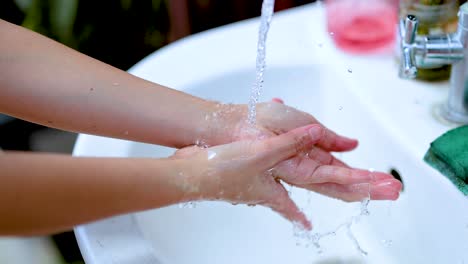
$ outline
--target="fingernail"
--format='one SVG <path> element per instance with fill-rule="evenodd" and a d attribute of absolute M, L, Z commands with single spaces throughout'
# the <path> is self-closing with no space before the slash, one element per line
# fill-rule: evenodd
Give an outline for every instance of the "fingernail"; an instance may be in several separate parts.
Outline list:
<path fill-rule="evenodd" d="M 272 98 L 272 101 L 279 103 L 284 104 L 284 101 L 280 98 Z"/>
<path fill-rule="evenodd" d="M 373 186 L 373 198 L 379 200 L 395 200 L 398 198 L 400 189 L 400 184 L 395 180 L 385 180 L 383 181 L 378 183 Z"/>
<path fill-rule="evenodd" d="M 323 131 L 321 126 L 317 125 L 313 125 L 309 128 L 308 132 L 310 136 L 312 141 L 316 142 L 317 141 L 322 137 L 322 131 Z"/>
<path fill-rule="evenodd" d="M 372 172 L 373 178 L 372 180 L 376 182 L 378 181 L 394 179 L 395 178 L 391 175 L 386 173 L 380 172 Z"/>
<path fill-rule="evenodd" d="M 392 180 L 385 180 L 381 181 L 376 184 L 375 183 L 375 187 L 384 188 L 386 188 L 394 184 L 394 181 Z"/>

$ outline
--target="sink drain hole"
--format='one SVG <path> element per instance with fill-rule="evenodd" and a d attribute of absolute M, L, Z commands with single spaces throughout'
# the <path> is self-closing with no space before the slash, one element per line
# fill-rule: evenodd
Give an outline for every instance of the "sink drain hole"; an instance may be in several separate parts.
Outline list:
<path fill-rule="evenodd" d="M 402 189 L 403 192 L 404 190 L 404 183 L 402 179 L 401 175 L 398 171 L 397 169 L 393 168 L 391 168 L 389 172 L 393 177 L 401 182 L 403 186 Z"/>

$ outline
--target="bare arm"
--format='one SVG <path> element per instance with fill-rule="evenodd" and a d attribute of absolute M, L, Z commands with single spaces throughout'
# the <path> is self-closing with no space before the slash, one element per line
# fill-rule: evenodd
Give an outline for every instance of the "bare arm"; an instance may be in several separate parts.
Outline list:
<path fill-rule="evenodd" d="M 165 206 L 189 199 L 194 199 L 182 187 L 181 183 L 185 174 L 179 175 L 181 161 L 170 159 L 93 158 L 80 158 L 63 155 L 21 153 L 7 152 L 0 155 L 1 180 L 0 189 L 0 235 L 32 235 L 52 233 L 69 229 L 76 225 L 115 215 Z"/>
<path fill-rule="evenodd" d="M 144 80 L 87 56 L 31 31 L 4 21 L 0 19 L 0 111 L 18 118 L 51 127 L 75 132 L 102 135 L 175 147 L 193 145 L 197 139 L 206 138 L 209 125 L 203 125 L 207 113 L 213 112 L 214 103 Z"/>
<path fill-rule="evenodd" d="M 156 144 L 179 148 L 195 144 L 199 139 L 210 145 L 224 144 L 246 137 L 240 134 L 245 126 L 247 105 L 222 105 L 144 80 L 80 53 L 36 33 L 4 21 L 0 20 L 0 92 L 0 113 L 5 113 L 19 118 L 51 127 L 75 132 L 93 134 Z M 257 129 L 264 134 L 270 135 L 283 133 L 305 125 L 319 122 L 310 115 L 278 103 L 258 104 L 258 115 Z M 329 135 L 318 145 L 328 151 L 346 151 L 355 148 L 358 142 L 335 134 L 328 129 Z"/>

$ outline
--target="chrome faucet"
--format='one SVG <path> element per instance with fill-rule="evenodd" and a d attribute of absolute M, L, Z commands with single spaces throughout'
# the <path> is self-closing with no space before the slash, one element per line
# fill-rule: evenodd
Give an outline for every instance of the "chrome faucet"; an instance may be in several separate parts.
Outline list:
<path fill-rule="evenodd" d="M 399 76 L 408 79 L 417 77 L 417 67 L 440 66 L 450 64 L 452 65 L 450 80 L 450 87 L 448 99 L 442 110 L 442 115 L 449 120 L 458 123 L 468 124 L 468 3 L 461 5 L 458 15 L 458 28 L 456 32 L 452 34 L 437 35 L 431 36 L 416 36 L 417 28 L 419 23 L 417 17 L 410 15 L 400 21 L 399 29 L 400 33 L 401 62 Z"/>

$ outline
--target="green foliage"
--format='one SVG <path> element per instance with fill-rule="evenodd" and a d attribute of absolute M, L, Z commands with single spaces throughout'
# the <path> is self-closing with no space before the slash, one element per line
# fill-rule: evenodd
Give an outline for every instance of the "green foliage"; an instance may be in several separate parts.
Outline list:
<path fill-rule="evenodd" d="M 89 1 L 67 0 L 13 0 L 24 15 L 24 19 L 20 25 L 56 40 L 72 48 L 117 67 L 122 69 L 126 69 L 150 53 L 166 44 L 168 40 L 169 20 L 167 10 L 167 0 L 151 0 Z"/>
<path fill-rule="evenodd" d="M 15 0 L 15 2 L 25 14 L 25 18 L 22 24 L 25 27 L 45 35 L 52 37 L 65 44 L 72 47 L 77 47 L 77 41 L 72 33 L 78 7 L 78 0 Z"/>

